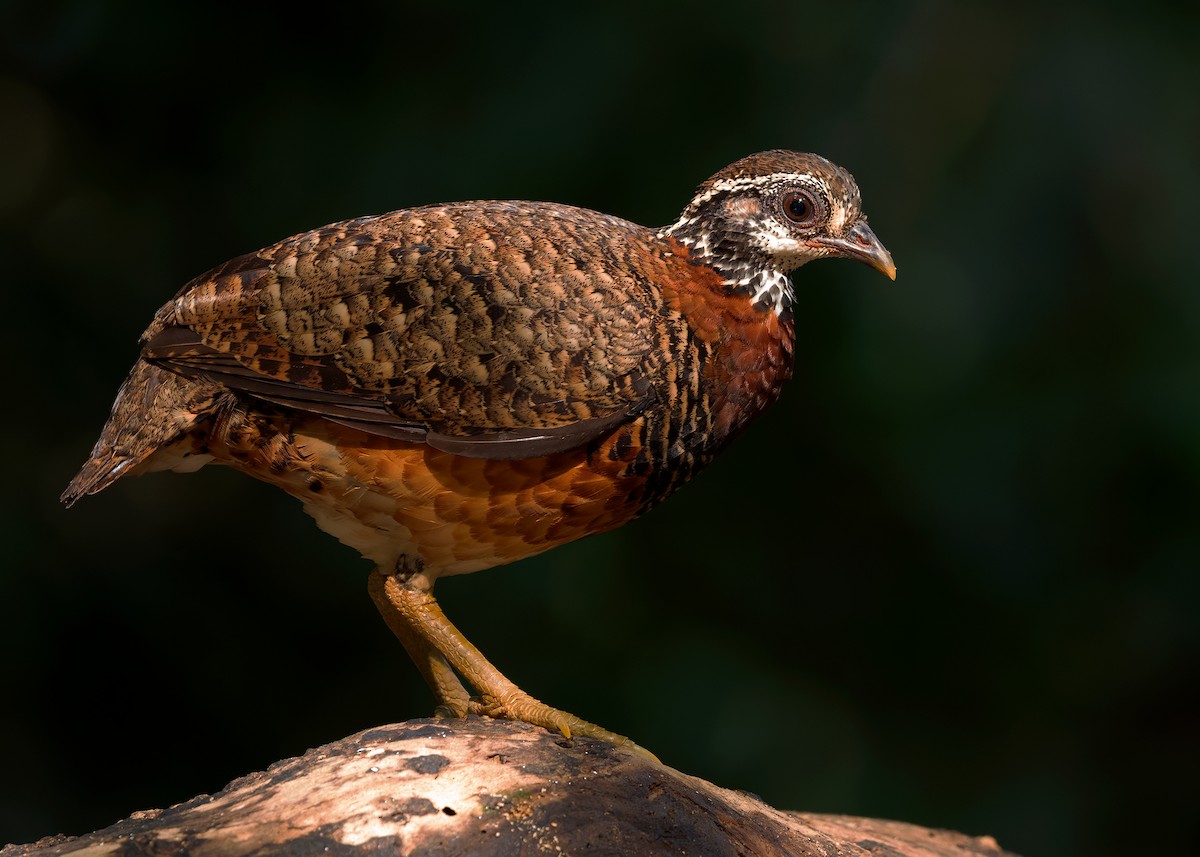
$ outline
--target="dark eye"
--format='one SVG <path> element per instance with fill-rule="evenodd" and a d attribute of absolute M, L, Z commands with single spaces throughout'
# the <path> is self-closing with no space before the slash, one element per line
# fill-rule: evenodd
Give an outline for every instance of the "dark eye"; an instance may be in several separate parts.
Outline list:
<path fill-rule="evenodd" d="M 806 224 L 811 222 L 815 219 L 816 211 L 816 205 L 811 195 L 806 192 L 795 191 L 785 194 L 782 201 L 783 209 L 786 216 L 792 221 L 799 224 Z"/>

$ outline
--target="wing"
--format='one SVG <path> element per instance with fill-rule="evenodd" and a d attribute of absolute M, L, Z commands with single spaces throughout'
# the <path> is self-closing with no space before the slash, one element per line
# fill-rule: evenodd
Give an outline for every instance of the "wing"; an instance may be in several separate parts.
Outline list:
<path fill-rule="evenodd" d="M 377 434 L 424 442 L 472 458 L 521 458 L 545 455 L 582 445 L 636 416 L 657 398 L 653 382 L 661 364 L 662 299 L 650 278 L 631 274 L 650 233 L 635 224 L 580 209 L 548 204 L 490 202 L 413 209 L 326 226 L 234 260 L 189 283 L 160 313 L 142 340 L 144 359 L 286 407 L 314 413 Z"/>

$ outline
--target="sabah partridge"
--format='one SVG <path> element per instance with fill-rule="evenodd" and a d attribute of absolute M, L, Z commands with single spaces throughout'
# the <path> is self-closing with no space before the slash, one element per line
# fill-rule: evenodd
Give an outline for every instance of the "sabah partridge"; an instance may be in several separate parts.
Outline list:
<path fill-rule="evenodd" d="M 230 466 L 297 496 L 320 527 L 374 562 L 370 594 L 432 689 L 443 712 L 510 718 L 629 745 L 626 739 L 537 701 L 512 684 L 448 621 L 431 593 L 436 579 L 502 565 L 631 521 L 685 483 L 774 401 L 791 372 L 793 341 L 791 272 L 814 258 L 837 257 L 861 260 L 894 279 L 896 266 L 863 217 L 857 185 L 845 170 L 816 155 L 770 150 L 736 162 L 705 181 L 674 223 L 658 230 L 572 206 L 524 201 L 486 201 L 427 206 L 328 225 L 232 260 L 191 281 L 156 313 L 92 455 L 62 496 L 68 505 L 124 476 L 158 470 L 192 471 L 211 461 Z"/>

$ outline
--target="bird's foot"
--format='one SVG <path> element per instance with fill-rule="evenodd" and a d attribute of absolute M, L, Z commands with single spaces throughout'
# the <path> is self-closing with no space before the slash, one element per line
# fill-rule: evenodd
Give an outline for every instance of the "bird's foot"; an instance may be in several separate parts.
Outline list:
<path fill-rule="evenodd" d="M 449 622 L 431 592 L 432 582 L 410 569 L 402 573 L 378 569 L 371 575 L 370 592 L 385 620 L 413 658 L 433 691 L 438 703 L 436 715 L 462 717 L 469 713 L 526 722 L 560 733 L 569 739 L 574 736 L 597 738 L 657 762 L 655 756 L 629 739 L 530 697 L 502 674 Z M 468 697 L 467 685 L 479 692 L 478 697 Z"/>
<path fill-rule="evenodd" d="M 568 739 L 576 736 L 594 738 L 632 752 L 654 762 L 660 761 L 655 755 L 626 737 L 612 732 L 569 713 L 549 706 L 521 691 L 505 694 L 503 699 L 488 695 L 472 698 L 469 707 L 470 713 L 500 719 L 507 719 L 525 722 L 558 732 Z"/>

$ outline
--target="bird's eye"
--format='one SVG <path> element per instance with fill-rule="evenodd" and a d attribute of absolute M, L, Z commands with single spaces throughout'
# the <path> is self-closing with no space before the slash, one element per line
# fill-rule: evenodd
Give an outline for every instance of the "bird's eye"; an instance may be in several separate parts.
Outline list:
<path fill-rule="evenodd" d="M 783 211 L 788 219 L 798 224 L 810 224 L 815 220 L 817 209 L 814 199 L 808 192 L 794 191 L 786 194 L 782 200 Z"/>

